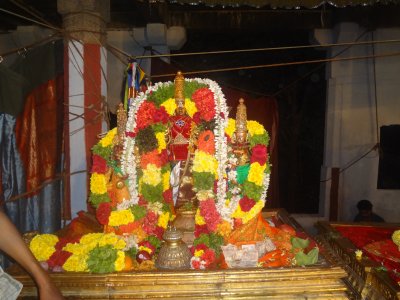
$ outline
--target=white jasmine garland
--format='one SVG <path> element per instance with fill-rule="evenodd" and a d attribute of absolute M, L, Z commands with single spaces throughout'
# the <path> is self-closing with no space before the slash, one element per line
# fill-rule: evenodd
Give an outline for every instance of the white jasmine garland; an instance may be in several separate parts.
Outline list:
<path fill-rule="evenodd" d="M 214 95 L 215 117 L 215 127 L 213 132 L 215 137 L 214 141 L 215 145 L 215 157 L 218 163 L 217 172 L 217 191 L 215 195 L 212 191 L 197 191 L 198 199 L 211 198 L 215 199 L 216 204 L 216 208 L 222 219 L 228 222 L 233 226 L 233 220 L 232 215 L 236 210 L 239 204 L 241 197 L 241 189 L 235 184 L 237 175 L 236 169 L 237 159 L 233 154 L 228 157 L 228 146 L 225 132 L 228 122 L 228 109 L 225 97 L 222 92 L 220 86 L 215 82 L 209 79 L 193 78 L 195 79 L 184 79 L 188 82 L 196 82 L 205 84 Z M 137 203 L 139 199 L 137 170 L 137 160 L 135 156 L 135 137 L 127 136 L 125 140 L 123 154 L 121 161 L 122 173 L 128 175 L 129 190 L 131 199 L 126 199 L 118 205 L 117 210 L 126 209 Z M 130 105 L 126 127 L 126 132 L 137 132 L 137 113 L 141 105 L 147 98 L 149 94 L 161 88 L 170 86 L 173 82 L 160 82 L 150 86 L 146 92 L 142 92 L 132 101 Z M 263 190 L 260 201 L 264 203 L 269 183 L 270 175 L 265 173 L 263 180 Z M 227 201 L 227 182 L 233 182 L 228 188 L 232 198 Z M 158 211 L 158 207 L 155 207 L 151 210 Z M 228 167 L 228 172 L 225 168 Z"/>

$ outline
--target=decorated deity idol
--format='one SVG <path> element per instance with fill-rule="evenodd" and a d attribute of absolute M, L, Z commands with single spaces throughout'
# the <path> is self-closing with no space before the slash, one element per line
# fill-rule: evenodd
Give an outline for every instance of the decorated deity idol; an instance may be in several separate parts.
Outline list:
<path fill-rule="evenodd" d="M 185 102 L 184 89 L 185 79 L 181 72 L 178 72 L 174 80 L 175 86 L 175 97 L 176 107 L 174 115 L 170 117 L 169 124 L 169 131 L 167 140 L 168 146 L 169 158 L 173 165 L 173 169 L 171 175 L 171 184 L 173 188 L 173 197 L 176 208 L 182 207 L 185 204 L 194 204 L 195 200 L 195 193 L 193 189 L 193 181 L 191 169 L 191 164 L 196 142 L 196 125 L 192 118 L 188 114 L 185 107 Z"/>

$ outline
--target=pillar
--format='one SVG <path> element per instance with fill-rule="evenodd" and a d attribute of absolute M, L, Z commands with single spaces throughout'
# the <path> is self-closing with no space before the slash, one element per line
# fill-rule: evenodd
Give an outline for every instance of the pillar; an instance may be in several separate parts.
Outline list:
<path fill-rule="evenodd" d="M 57 0 L 58 12 L 62 15 L 65 40 L 64 65 L 65 83 L 65 100 L 66 108 L 64 137 L 65 145 L 65 169 L 66 175 L 65 186 L 66 212 L 70 211 L 73 219 L 80 210 L 87 211 L 89 173 L 91 166 L 91 147 L 97 143 L 99 134 L 106 129 L 103 112 L 105 111 L 107 90 L 106 85 L 106 51 L 104 47 L 106 40 L 106 25 L 109 20 L 110 0 Z"/>

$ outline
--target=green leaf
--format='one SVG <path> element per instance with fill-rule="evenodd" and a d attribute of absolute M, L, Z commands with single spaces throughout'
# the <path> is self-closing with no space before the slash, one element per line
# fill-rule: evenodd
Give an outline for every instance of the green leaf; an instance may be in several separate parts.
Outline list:
<path fill-rule="evenodd" d="M 293 248 L 299 248 L 303 249 L 307 248 L 310 242 L 308 239 L 302 239 L 298 237 L 293 237 L 292 236 L 291 241 Z"/>
<path fill-rule="evenodd" d="M 138 205 L 133 205 L 130 209 L 132 213 L 134 216 L 135 221 L 138 220 L 142 219 L 146 214 L 146 208 L 142 206 Z"/>
<path fill-rule="evenodd" d="M 215 177 L 212 173 L 208 172 L 193 172 L 193 176 L 194 186 L 197 190 L 210 190 L 213 188 L 214 184 Z"/>
<path fill-rule="evenodd" d="M 302 251 L 298 252 L 295 256 L 296 263 L 298 266 L 302 266 L 315 264 L 318 260 L 319 249 L 316 247 L 311 250 L 306 254 Z"/>

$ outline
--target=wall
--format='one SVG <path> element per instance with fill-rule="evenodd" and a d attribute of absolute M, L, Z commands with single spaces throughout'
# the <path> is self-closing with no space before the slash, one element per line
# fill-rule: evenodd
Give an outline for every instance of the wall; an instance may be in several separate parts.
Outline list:
<path fill-rule="evenodd" d="M 357 212 L 356 205 L 360 199 L 368 199 L 373 203 L 375 212 L 384 217 L 387 222 L 400 222 L 400 190 L 377 190 L 377 182 L 379 158 L 377 149 L 372 151 L 357 162 L 354 162 L 369 151 L 379 140 L 377 134 L 377 127 L 393 124 L 400 124 L 400 102 L 398 98 L 400 93 L 400 81 L 398 75 L 400 71 L 400 56 L 375 58 L 375 65 L 373 59 L 351 60 L 331 63 L 327 69 L 327 104 L 325 136 L 324 165 L 321 171 L 321 180 L 329 178 L 331 167 L 341 168 L 339 187 L 339 221 L 351 222 Z M 336 43 L 352 42 L 356 40 L 365 41 L 400 40 L 400 28 L 384 28 L 365 33 L 366 29 L 352 23 L 342 23 L 329 32 L 330 36 L 320 39 L 321 43 L 325 41 Z M 341 54 L 345 47 L 335 47 L 330 50 L 329 57 L 350 57 L 376 55 L 382 55 L 386 53 L 400 52 L 400 43 L 380 43 L 372 45 L 353 46 Z M 329 203 L 330 181 L 321 184 L 321 197 L 320 214 L 316 216 L 295 216 L 300 223 L 307 228 L 312 229 L 313 222 L 322 219 L 327 219 L 329 214 Z M 377 119 L 375 104 L 377 102 Z M 376 81 L 376 97 L 375 94 L 375 79 Z"/>

